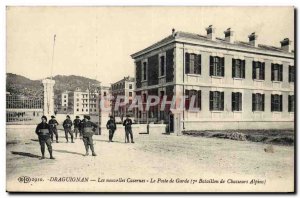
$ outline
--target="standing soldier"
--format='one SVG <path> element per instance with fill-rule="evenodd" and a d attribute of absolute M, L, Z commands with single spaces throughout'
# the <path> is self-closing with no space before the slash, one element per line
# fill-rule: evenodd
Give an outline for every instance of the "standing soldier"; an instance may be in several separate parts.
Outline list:
<path fill-rule="evenodd" d="M 73 138 L 73 133 L 71 129 L 72 125 L 72 121 L 70 120 L 70 116 L 68 115 L 67 114 L 66 119 L 63 123 L 63 125 L 65 132 L 65 137 L 67 141 L 68 144 L 68 134 L 70 134 L 71 138 L 71 142 L 74 143 Z"/>
<path fill-rule="evenodd" d="M 76 120 L 75 118 L 73 122 L 74 126 L 75 137 L 77 140 L 77 138 L 78 132 L 81 140 L 82 134 L 80 128 L 81 119 L 80 121 L 79 116 L 76 116 Z"/>
<path fill-rule="evenodd" d="M 46 144 L 50 155 L 50 159 L 55 159 L 52 154 L 51 138 L 50 135 L 50 127 L 47 123 L 47 117 L 45 116 L 43 116 L 41 117 L 42 121 L 41 123 L 37 125 L 35 132 L 38 136 L 39 141 L 41 149 L 42 157 L 39 159 L 45 159 L 45 144 Z"/>
<path fill-rule="evenodd" d="M 51 121 L 50 119 L 48 123 L 50 126 L 50 133 L 52 143 L 53 141 L 53 137 L 55 134 L 56 139 L 56 143 L 58 143 L 58 138 L 57 127 L 55 126 L 59 125 L 59 124 L 55 118 L 56 117 L 52 115 L 51 117 Z"/>
<path fill-rule="evenodd" d="M 125 126 L 125 136 L 126 134 L 125 140 L 125 144 L 126 142 L 129 143 L 129 133 L 131 138 L 131 143 L 134 143 L 133 138 L 132 129 L 131 124 L 132 126 L 132 121 L 129 117 L 129 115 L 126 115 L 126 118 L 123 123 L 123 126 Z"/>
<path fill-rule="evenodd" d="M 110 116 L 110 121 L 109 119 L 106 125 L 107 129 L 109 129 L 109 142 L 113 142 L 113 136 L 116 129 L 117 129 L 115 121 L 113 116 Z"/>
<path fill-rule="evenodd" d="M 90 121 L 90 116 L 86 115 L 85 114 L 84 119 L 81 123 L 81 128 L 83 132 L 83 140 L 86 151 L 86 154 L 83 156 L 88 156 L 89 154 L 89 145 L 92 152 L 92 156 L 97 156 L 94 150 L 93 139 L 94 131 L 96 130 L 97 126 L 96 124 Z"/>

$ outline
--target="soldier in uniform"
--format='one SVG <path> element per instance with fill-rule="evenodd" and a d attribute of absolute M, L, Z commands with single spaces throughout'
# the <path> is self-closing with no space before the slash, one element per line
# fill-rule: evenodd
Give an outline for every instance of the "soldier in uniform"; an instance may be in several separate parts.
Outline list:
<path fill-rule="evenodd" d="M 42 157 L 39 159 L 45 159 L 45 144 L 46 144 L 50 155 L 50 159 L 55 159 L 52 154 L 52 149 L 50 133 L 50 127 L 48 123 L 47 125 L 47 117 L 45 116 L 43 116 L 41 117 L 42 121 L 41 123 L 37 125 L 35 132 L 38 136 L 39 141 L 41 149 Z"/>
<path fill-rule="evenodd" d="M 86 115 L 85 114 L 84 119 L 81 123 L 81 128 L 83 132 L 83 140 L 86 151 L 86 154 L 83 156 L 88 156 L 89 154 L 89 146 L 92 152 L 92 156 L 97 156 L 94 150 L 93 137 L 95 131 L 97 127 L 98 126 L 94 123 L 90 121 L 90 116 Z"/>
<path fill-rule="evenodd" d="M 80 128 L 81 119 L 80 121 L 79 116 L 76 116 L 76 120 L 75 118 L 73 122 L 74 126 L 75 137 L 77 140 L 77 138 L 78 132 L 81 140 L 82 134 Z"/>
<path fill-rule="evenodd" d="M 129 143 L 129 133 L 131 138 L 131 143 L 134 143 L 133 138 L 132 129 L 131 124 L 132 126 L 132 121 L 129 117 L 129 115 L 126 115 L 126 118 L 123 123 L 123 126 L 125 126 L 125 132 L 126 136 L 125 139 L 125 143 Z"/>
<path fill-rule="evenodd" d="M 113 136 L 116 129 L 117 129 L 115 121 L 113 116 L 110 116 L 110 121 L 109 119 L 106 125 L 107 129 L 109 129 L 109 142 L 113 142 Z"/>
<path fill-rule="evenodd" d="M 58 143 L 58 135 L 56 126 L 59 125 L 59 124 L 55 118 L 56 117 L 52 115 L 51 117 L 51 121 L 50 119 L 48 123 L 50 126 L 50 133 L 52 143 L 53 141 L 53 137 L 55 134 L 56 139 L 56 143 Z"/>
<path fill-rule="evenodd" d="M 70 134 L 71 138 L 71 142 L 74 143 L 73 138 L 73 133 L 71 129 L 72 125 L 72 121 L 70 120 L 70 116 L 68 115 L 67 114 L 66 119 L 63 123 L 63 125 L 65 132 L 65 137 L 67 141 L 68 144 L 68 134 Z"/>

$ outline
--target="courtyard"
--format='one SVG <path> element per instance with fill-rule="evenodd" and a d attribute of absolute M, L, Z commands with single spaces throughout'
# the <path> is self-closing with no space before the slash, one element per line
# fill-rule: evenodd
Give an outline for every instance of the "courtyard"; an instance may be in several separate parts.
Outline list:
<path fill-rule="evenodd" d="M 54 192 L 65 191 L 114 192 L 170 192 L 174 191 L 191 192 L 251 191 L 255 192 L 264 191 L 294 191 L 294 146 L 287 146 L 273 145 L 274 152 L 270 153 L 263 151 L 268 145 L 261 143 L 202 137 L 167 135 L 160 134 L 152 135 L 134 133 L 135 144 L 124 144 L 124 129 L 120 126 L 115 133 L 113 144 L 108 142 L 108 131 L 104 130 L 101 135 L 94 136 L 95 150 L 98 156 L 94 157 L 90 156 L 84 157 L 85 150 L 82 140 L 76 138 L 74 144 L 65 142 L 63 130 L 59 130 L 59 143 L 52 143 L 55 160 L 50 160 L 46 149 L 46 160 L 39 160 L 40 155 L 40 148 L 34 130 L 35 126 L 8 126 L 7 131 L 7 143 L 6 154 L 7 191 L 50 191 Z M 27 183 L 19 178 L 30 178 Z"/>

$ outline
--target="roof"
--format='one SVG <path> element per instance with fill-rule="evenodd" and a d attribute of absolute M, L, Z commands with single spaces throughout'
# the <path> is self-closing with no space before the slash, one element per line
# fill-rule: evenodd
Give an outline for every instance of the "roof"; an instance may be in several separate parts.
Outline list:
<path fill-rule="evenodd" d="M 234 43 L 230 43 L 224 39 L 216 37 L 216 40 L 213 41 L 206 36 L 198 34 L 186 32 L 179 31 L 174 34 L 174 36 L 170 35 L 159 41 L 142 50 L 139 51 L 131 55 L 133 57 L 141 53 L 144 53 L 150 50 L 159 46 L 176 40 L 181 38 L 194 40 L 201 41 L 209 42 L 217 44 L 223 44 L 235 46 L 252 49 L 258 49 L 271 52 L 278 52 L 288 54 L 293 54 L 293 50 L 292 53 L 288 52 L 285 51 L 280 48 L 273 46 L 271 46 L 260 44 L 259 43 L 257 47 L 251 45 L 247 42 L 241 41 L 235 41 Z"/>

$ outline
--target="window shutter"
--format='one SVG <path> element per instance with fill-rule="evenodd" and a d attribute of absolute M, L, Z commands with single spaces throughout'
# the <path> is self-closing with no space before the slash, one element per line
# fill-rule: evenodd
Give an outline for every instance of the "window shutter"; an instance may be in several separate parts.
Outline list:
<path fill-rule="evenodd" d="M 262 94 L 262 111 L 266 110 L 265 109 L 265 96 L 266 95 Z"/>
<path fill-rule="evenodd" d="M 201 90 L 198 90 L 198 107 L 201 111 L 201 102 L 202 104 L 201 99 Z"/>
<path fill-rule="evenodd" d="M 224 61 L 224 57 L 222 57 L 221 60 L 221 69 L 222 75 L 224 78 L 225 72 L 225 68 Z"/>
<path fill-rule="evenodd" d="M 280 110 L 282 113 L 282 103 L 283 103 L 282 99 L 282 95 L 280 95 Z"/>
<path fill-rule="evenodd" d="M 289 66 L 289 77 L 288 78 L 290 83 L 291 81 L 291 66 Z"/>
<path fill-rule="evenodd" d="M 185 109 L 188 110 L 189 109 L 189 105 L 190 101 L 188 100 L 190 100 L 189 95 L 189 90 L 185 90 L 185 96 L 187 96 L 189 97 L 185 99 Z"/>
<path fill-rule="evenodd" d="M 255 94 L 253 92 L 252 97 L 252 111 L 253 111 L 257 110 L 255 108 Z"/>
<path fill-rule="evenodd" d="M 283 65 L 279 65 L 279 81 L 282 81 L 283 79 L 283 70 L 282 72 L 283 68 Z"/>
<path fill-rule="evenodd" d="M 232 92 L 232 98 L 231 96 L 232 104 L 232 111 L 235 111 L 235 94 L 236 93 Z"/>
<path fill-rule="evenodd" d="M 186 53 L 185 56 L 185 62 L 186 60 L 185 65 L 185 73 L 188 74 L 190 73 L 190 58 L 189 53 Z"/>
<path fill-rule="evenodd" d="M 242 78 L 245 78 L 245 60 L 243 60 L 242 63 Z"/>
<path fill-rule="evenodd" d="M 201 55 L 196 55 L 196 59 L 195 63 L 196 61 L 195 70 L 195 74 L 201 74 Z"/>
<path fill-rule="evenodd" d="M 271 67 L 271 81 L 274 81 L 274 64 L 272 62 Z"/>
<path fill-rule="evenodd" d="M 263 61 L 262 66 L 262 79 L 265 80 L 265 63 Z"/>
<path fill-rule="evenodd" d="M 291 112 L 291 97 L 292 96 L 288 95 L 288 112 Z"/>
<path fill-rule="evenodd" d="M 242 93 L 239 93 L 239 109 L 237 110 L 242 111 Z"/>
<path fill-rule="evenodd" d="M 233 79 L 236 75 L 235 74 L 235 59 L 232 59 L 232 77 Z"/>
<path fill-rule="evenodd" d="M 210 56 L 210 76 L 213 76 L 214 66 L 214 57 L 212 56 Z"/>
<path fill-rule="evenodd" d="M 274 111 L 274 95 L 271 94 L 271 111 Z"/>
<path fill-rule="evenodd" d="M 221 110 L 224 111 L 224 92 L 221 92 Z"/>
<path fill-rule="evenodd" d="M 253 68 L 252 74 L 252 78 L 255 79 L 256 79 L 256 72 L 255 63 L 256 62 L 252 61 L 252 70 Z"/>
<path fill-rule="evenodd" d="M 211 112 L 213 109 L 213 93 L 214 92 L 210 91 L 210 107 L 209 108 Z"/>

